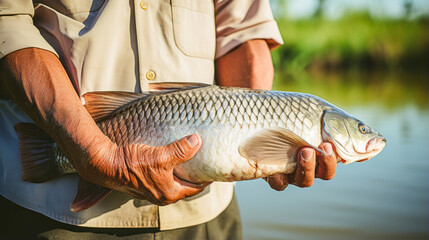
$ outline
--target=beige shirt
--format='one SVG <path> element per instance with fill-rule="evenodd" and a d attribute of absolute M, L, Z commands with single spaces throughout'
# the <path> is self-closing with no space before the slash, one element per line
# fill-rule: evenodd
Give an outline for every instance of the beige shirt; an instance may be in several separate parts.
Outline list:
<path fill-rule="evenodd" d="M 54 52 L 60 59 L 76 89 L 82 94 L 91 91 L 117 90 L 138 92 L 147 89 L 150 82 L 193 82 L 214 83 L 214 59 L 223 55 L 240 44 L 251 39 L 266 39 L 271 48 L 278 46 L 282 40 L 272 15 L 268 0 L 247 1 L 231 0 L 216 1 L 202 0 L 146 0 L 140 1 L 108 0 L 42 0 L 38 1 L 20 0 L 0 1 L 0 58 L 11 52 L 28 47 L 35 47 Z M 22 182 L 21 177 L 17 138 L 13 128 L 16 123 L 32 121 L 13 102 L 0 99 L 0 194 L 18 204 L 65 223 L 91 227 L 158 227 L 162 230 L 184 227 L 199 224 L 213 219 L 225 209 L 231 200 L 233 192 L 233 183 L 215 183 L 196 196 L 162 207 L 115 192 L 98 204 L 80 213 L 71 213 L 69 206 L 76 192 L 78 176 L 68 175 L 56 180 L 41 184 Z"/>

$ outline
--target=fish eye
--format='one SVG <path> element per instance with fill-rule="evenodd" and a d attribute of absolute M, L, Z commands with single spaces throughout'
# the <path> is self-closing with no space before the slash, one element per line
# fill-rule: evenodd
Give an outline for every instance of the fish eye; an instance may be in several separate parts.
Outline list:
<path fill-rule="evenodd" d="M 361 133 L 366 133 L 368 130 L 367 126 L 363 125 L 365 124 L 359 123 L 358 127 Z"/>

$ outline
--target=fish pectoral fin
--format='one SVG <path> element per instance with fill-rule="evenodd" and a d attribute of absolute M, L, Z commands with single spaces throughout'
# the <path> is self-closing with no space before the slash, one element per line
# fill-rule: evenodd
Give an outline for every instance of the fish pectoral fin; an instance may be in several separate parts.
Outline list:
<path fill-rule="evenodd" d="M 299 136 L 291 131 L 284 128 L 271 128 L 257 131 L 256 134 L 246 140 L 239 148 L 239 152 L 242 157 L 259 164 L 276 165 L 281 165 L 289 162 L 290 163 L 296 162 L 296 157 L 300 148 L 305 147 L 311 147 L 317 150 L 318 149 L 307 142 Z"/>
<path fill-rule="evenodd" d="M 102 200 L 109 195 L 112 191 L 113 190 L 91 183 L 86 181 L 81 178 L 79 180 L 78 189 L 77 193 L 70 207 L 71 211 L 75 212 L 79 212 L 85 210 L 101 201 Z"/>
<path fill-rule="evenodd" d="M 187 90 L 197 88 L 212 86 L 213 85 L 203 83 L 199 83 L 179 82 L 164 82 L 160 83 L 151 83 L 149 84 L 149 88 L 151 93 L 155 92 L 156 93 L 176 91 L 183 90 Z"/>
<path fill-rule="evenodd" d="M 149 94 L 141 93 L 126 92 L 116 91 L 106 91 L 104 92 L 89 92 L 84 94 L 83 97 L 85 101 L 85 107 L 92 117 L 97 122 L 108 116 L 114 112 L 121 107 L 134 101 L 149 96 Z"/>

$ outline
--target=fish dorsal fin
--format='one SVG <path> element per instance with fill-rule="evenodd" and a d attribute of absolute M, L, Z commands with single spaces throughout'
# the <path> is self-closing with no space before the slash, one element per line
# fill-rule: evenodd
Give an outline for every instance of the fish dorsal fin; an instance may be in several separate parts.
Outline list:
<path fill-rule="evenodd" d="M 100 121 L 106 117 L 119 108 L 134 101 L 148 96 L 153 95 L 176 91 L 185 90 L 210 86 L 212 85 L 201 83 L 187 83 L 185 82 L 181 83 L 166 82 L 162 83 L 150 83 L 150 90 L 142 93 L 125 92 L 117 91 L 111 91 L 89 92 L 84 94 L 83 97 L 85 101 L 85 106 L 87 110 L 96 122 Z"/>
<path fill-rule="evenodd" d="M 257 132 L 251 137 L 245 140 L 245 141 L 239 148 L 240 155 L 248 160 L 259 164 L 276 165 L 283 165 L 281 164 L 296 162 L 296 157 L 300 148 L 305 147 L 311 147 L 320 152 L 323 151 L 313 146 L 296 134 L 291 131 L 284 128 L 269 128 Z"/>
<path fill-rule="evenodd" d="M 151 92 L 167 92 L 183 90 L 187 90 L 197 88 L 212 86 L 213 85 L 202 83 L 198 83 L 180 82 L 164 82 L 160 83 L 153 83 L 149 84 L 150 93 Z"/>
<path fill-rule="evenodd" d="M 144 93 L 138 93 L 115 91 L 107 91 L 105 92 L 89 92 L 84 94 L 83 97 L 85 101 L 85 107 L 90 114 L 94 119 L 97 122 L 101 120 L 119 108 L 134 101 L 148 96 L 148 94 Z"/>

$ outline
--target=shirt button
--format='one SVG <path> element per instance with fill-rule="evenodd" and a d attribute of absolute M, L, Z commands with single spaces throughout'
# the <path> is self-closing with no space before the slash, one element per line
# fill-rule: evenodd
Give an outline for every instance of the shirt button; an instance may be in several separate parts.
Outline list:
<path fill-rule="evenodd" d="M 154 71 L 153 70 L 149 70 L 146 74 L 146 78 L 149 80 L 151 80 L 155 79 L 156 75 Z"/>
<path fill-rule="evenodd" d="M 146 1 L 142 0 L 140 3 L 140 7 L 144 10 L 146 10 L 148 7 L 148 5 Z"/>

